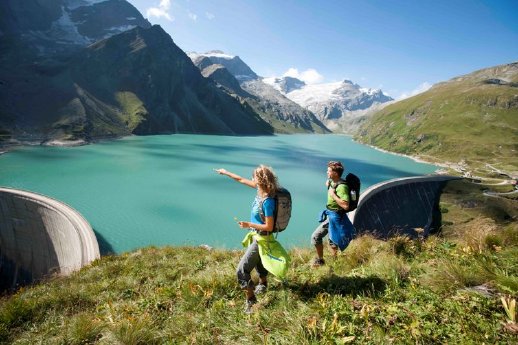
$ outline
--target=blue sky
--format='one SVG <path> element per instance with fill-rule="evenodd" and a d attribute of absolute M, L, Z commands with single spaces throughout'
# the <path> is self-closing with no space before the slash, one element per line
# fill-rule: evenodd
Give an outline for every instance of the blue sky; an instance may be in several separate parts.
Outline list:
<path fill-rule="evenodd" d="M 153 24 L 159 24 L 169 33 L 177 45 L 185 51 L 204 52 L 217 49 L 232 55 L 238 55 L 259 75 L 267 77 L 290 74 L 314 83 L 349 79 L 364 87 L 381 88 L 396 99 L 439 82 L 486 67 L 518 61 L 518 0 L 470 1 L 466 0 L 408 1 L 371 0 L 343 1 L 242 0 L 128 0 Z"/>

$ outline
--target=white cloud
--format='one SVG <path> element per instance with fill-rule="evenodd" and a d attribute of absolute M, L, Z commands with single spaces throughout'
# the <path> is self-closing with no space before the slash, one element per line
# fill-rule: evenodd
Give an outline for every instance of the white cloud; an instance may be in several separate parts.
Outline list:
<path fill-rule="evenodd" d="M 311 69 L 311 68 L 304 71 L 300 72 L 295 68 L 289 68 L 283 75 L 283 77 L 288 76 L 293 77 L 299 79 L 303 81 L 307 84 L 315 84 L 320 82 L 324 79 L 322 75 L 318 73 L 315 69 Z"/>
<path fill-rule="evenodd" d="M 154 7 L 148 8 L 146 12 L 146 18 L 155 17 L 159 18 L 163 17 L 169 21 L 173 21 L 175 19 L 169 14 L 169 10 L 171 6 L 171 0 L 161 0 L 158 7 Z"/>
<path fill-rule="evenodd" d="M 194 21 L 196 21 L 198 16 L 195 14 L 189 11 L 188 10 L 188 14 L 189 18 L 193 20 Z"/>
<path fill-rule="evenodd" d="M 205 12 L 205 17 L 206 15 L 207 19 L 211 20 L 215 18 L 215 15 L 209 12 Z"/>
<path fill-rule="evenodd" d="M 400 100 L 414 96 L 418 94 L 426 91 L 432 87 L 434 85 L 427 82 L 423 82 L 425 83 L 420 84 L 417 88 L 412 91 L 408 92 L 403 92 L 398 98 L 398 100 Z"/>

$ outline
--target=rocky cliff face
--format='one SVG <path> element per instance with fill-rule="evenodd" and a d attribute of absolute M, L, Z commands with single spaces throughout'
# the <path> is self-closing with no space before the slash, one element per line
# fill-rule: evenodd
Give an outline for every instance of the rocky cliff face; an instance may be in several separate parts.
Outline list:
<path fill-rule="evenodd" d="M 0 58 L 0 140 L 13 139 L 43 142 L 58 140 L 81 142 L 101 137 L 134 134 L 174 133 L 269 134 L 274 130 L 248 106 L 244 105 L 218 88 L 212 81 L 202 77 L 199 71 L 185 54 L 160 27 L 150 25 L 133 6 L 122 0 L 34 0 L 20 1 L 8 0 L 0 3 L 0 49 L 3 53 Z"/>
<path fill-rule="evenodd" d="M 204 54 L 190 53 L 189 56 L 202 72 L 203 75 L 215 81 L 229 93 L 240 98 L 244 102 L 250 106 L 267 122 L 273 126 L 277 133 L 296 133 L 300 132 L 313 133 L 328 133 L 329 131 L 314 114 L 288 99 L 277 90 L 264 82 L 256 73 L 237 56 L 231 56 L 219 51 L 212 51 Z"/>
<path fill-rule="evenodd" d="M 201 72 L 204 77 L 209 78 L 213 80 L 229 94 L 247 98 L 253 97 L 252 95 L 242 89 L 239 83 L 235 77 L 223 66 L 218 64 L 210 64 L 202 69 L 200 67 Z"/>
<path fill-rule="evenodd" d="M 218 50 L 214 50 L 204 54 L 190 53 L 189 55 L 195 64 L 201 69 L 208 67 L 199 63 L 203 60 L 207 63 L 206 59 L 210 60 L 213 64 L 219 64 L 225 67 L 235 78 L 241 82 L 244 81 L 258 78 L 257 74 L 244 62 L 237 56 L 232 56 Z"/>
<path fill-rule="evenodd" d="M 289 126 L 294 127 L 296 132 L 326 133 L 330 132 L 322 122 L 310 111 L 301 107 L 287 98 L 269 85 L 263 82 L 262 79 L 252 79 L 241 83 L 242 88 L 255 97 L 250 102 L 253 107 L 263 114 L 263 118 L 268 122 L 273 124 L 280 132 L 291 132 Z"/>
<path fill-rule="evenodd" d="M 11 36 L 20 41 L 25 43 L 27 47 L 33 48 L 38 56 L 50 56 L 67 53 L 80 49 L 87 45 L 138 26 L 146 29 L 152 26 L 131 4 L 123 0 L 26 0 L 22 1 L 14 0 L 4 0 L 0 5 L 0 9 L 3 14 L 0 20 L 0 29 L 4 35 Z"/>

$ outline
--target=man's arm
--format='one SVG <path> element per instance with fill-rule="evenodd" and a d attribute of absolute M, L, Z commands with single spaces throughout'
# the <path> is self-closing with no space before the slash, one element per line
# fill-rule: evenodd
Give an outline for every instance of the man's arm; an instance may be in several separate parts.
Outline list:
<path fill-rule="evenodd" d="M 334 188 L 329 188 L 328 190 L 328 194 L 334 199 L 341 208 L 347 211 L 349 208 L 349 202 L 339 197 L 336 193 L 336 189 Z"/>

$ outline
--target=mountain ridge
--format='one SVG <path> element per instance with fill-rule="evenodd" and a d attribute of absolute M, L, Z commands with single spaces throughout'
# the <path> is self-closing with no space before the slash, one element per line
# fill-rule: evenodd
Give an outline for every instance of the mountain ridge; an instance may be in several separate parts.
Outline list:
<path fill-rule="evenodd" d="M 426 92 L 389 105 L 377 113 L 363 125 L 355 138 L 361 142 L 391 151 L 420 157 L 424 160 L 454 162 L 467 168 L 486 173 L 488 169 L 487 165 L 494 166 L 512 176 L 518 176 L 518 62 L 485 68 L 436 84 Z"/>
<path fill-rule="evenodd" d="M 0 144 L 32 141 L 47 143 L 61 142 L 74 144 L 89 142 L 97 138 L 116 137 L 130 134 L 193 133 L 238 135 L 268 135 L 273 133 L 272 127 L 260 118 L 251 107 L 244 105 L 218 88 L 214 82 L 203 77 L 184 52 L 176 46 L 170 36 L 158 26 L 151 26 L 132 5 L 123 0 L 52 0 L 44 3 L 49 9 L 40 22 L 32 22 L 27 18 L 38 17 L 38 1 L 30 0 L 24 12 L 19 2 L 10 0 L 2 3 L 2 9 L 11 10 L 12 19 L 1 19 L 0 47 L 5 53 L 0 58 L 3 68 L 0 72 Z M 103 27 L 103 18 L 114 12 L 122 14 L 125 21 L 140 21 L 141 25 L 118 27 L 120 32 L 112 30 L 114 23 L 121 24 L 117 15 Z M 73 34 L 89 34 L 96 42 L 87 45 L 85 40 L 59 39 L 67 29 Z M 82 18 L 81 27 L 59 21 L 65 14 Z M 22 12 L 26 23 L 16 28 L 16 19 Z M 30 32 L 36 24 L 40 32 Z"/>
<path fill-rule="evenodd" d="M 277 133 L 298 133 L 302 132 L 317 133 L 328 133 L 330 132 L 321 121 L 316 118 L 314 114 L 293 102 L 269 85 L 265 84 L 260 76 L 259 76 L 243 61 L 237 56 L 230 55 L 220 51 L 212 51 L 210 52 L 201 54 L 193 52 L 188 54 L 195 65 L 201 70 L 203 75 L 212 79 L 226 89 L 229 93 L 240 97 L 242 101 L 248 104 L 267 122 L 272 125 Z M 213 65 L 222 66 L 229 72 L 225 74 L 219 69 L 220 74 L 217 75 L 211 72 L 211 68 L 214 69 Z"/>

